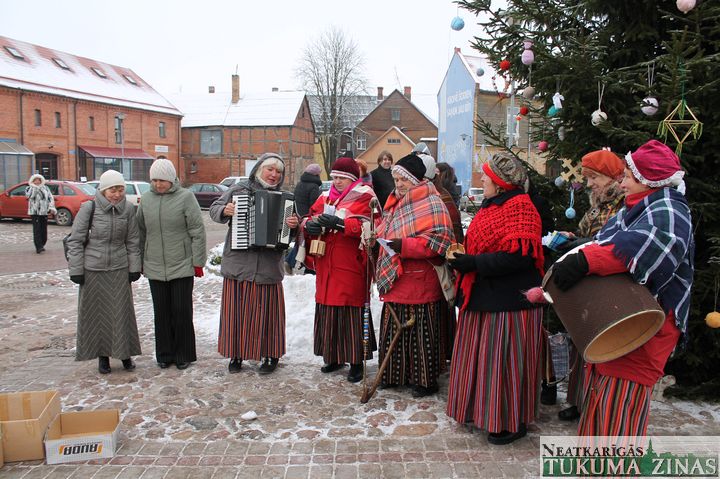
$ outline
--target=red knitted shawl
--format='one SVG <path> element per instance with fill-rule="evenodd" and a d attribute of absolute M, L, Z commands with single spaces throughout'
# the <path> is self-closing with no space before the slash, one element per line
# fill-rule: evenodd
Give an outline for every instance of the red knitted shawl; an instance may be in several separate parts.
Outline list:
<path fill-rule="evenodd" d="M 540 216 L 527 194 L 517 194 L 501 204 L 491 203 L 487 206 L 481 208 L 475 216 L 467 232 L 464 245 L 467 254 L 474 255 L 485 253 L 503 252 L 514 253 L 520 249 L 523 255 L 531 254 L 535 261 L 535 265 L 542 277 L 544 257 L 541 241 L 542 228 Z M 474 282 L 478 272 L 473 271 L 459 277 L 458 282 L 463 294 L 463 302 L 461 310 L 467 307 Z"/>

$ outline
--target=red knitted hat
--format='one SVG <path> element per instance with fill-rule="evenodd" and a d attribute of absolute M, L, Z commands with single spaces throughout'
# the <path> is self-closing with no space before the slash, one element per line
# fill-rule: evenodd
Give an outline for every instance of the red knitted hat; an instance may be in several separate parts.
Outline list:
<path fill-rule="evenodd" d="M 625 160 L 634 177 L 641 183 L 653 188 L 658 188 L 670 185 L 675 186 L 679 186 L 684 183 L 682 179 L 684 175 L 678 156 L 666 145 L 656 140 L 650 140 L 635 151 L 626 155 Z"/>
<path fill-rule="evenodd" d="M 354 159 L 347 157 L 341 157 L 336 160 L 332 167 L 330 175 L 332 177 L 336 176 L 350 179 L 354 181 L 358 180 L 360 173 L 359 168 Z"/>
<path fill-rule="evenodd" d="M 581 164 L 583 168 L 588 168 L 614 179 L 622 176 L 624 169 L 624 164 L 620 157 L 613 153 L 607 150 L 597 150 L 589 153 L 583 156 Z"/>

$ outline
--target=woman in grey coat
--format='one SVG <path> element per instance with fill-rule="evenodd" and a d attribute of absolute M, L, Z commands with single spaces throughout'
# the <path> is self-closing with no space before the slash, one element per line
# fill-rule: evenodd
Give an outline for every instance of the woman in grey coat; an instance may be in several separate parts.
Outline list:
<path fill-rule="evenodd" d="M 143 255 L 143 274 L 148 278 L 153 301 L 155 332 L 156 358 L 159 366 L 164 369 L 174 363 L 179 370 L 185 369 L 197 359 L 193 318 L 193 297 L 194 277 L 202 277 L 206 256 L 206 235 L 200 208 L 193 194 L 179 185 L 173 163 L 166 159 L 157 159 L 150 168 L 151 190 L 143 196 L 137 211 L 137 217 Z"/>
<path fill-rule="evenodd" d="M 279 358 L 285 354 L 285 314 L 282 281 L 284 273 L 282 262 L 283 251 L 266 248 L 253 248 L 245 250 L 231 250 L 231 229 L 229 226 L 222 257 L 221 273 L 224 278 L 221 305 L 218 350 L 224 357 L 230 358 L 229 373 L 239 373 L 243 359 L 261 361 L 260 374 L 271 374 L 277 366 Z M 234 195 L 252 193 L 258 190 L 279 190 L 284 180 L 284 163 L 279 155 L 265 152 L 260 158 L 250 174 L 248 181 L 239 183 L 229 189 L 210 206 L 209 213 L 214 222 L 230 224 L 235 211 Z M 286 222 L 290 228 L 297 228 L 298 216 L 291 216 Z"/>
<path fill-rule="evenodd" d="M 45 178 L 39 174 L 33 174 L 29 180 L 25 195 L 28 200 L 28 213 L 31 217 L 33 226 L 33 238 L 36 251 L 39 254 L 45 251 L 44 247 L 47 242 L 47 222 L 49 213 L 56 214 L 54 199 L 50 190 L 45 183 Z"/>
<path fill-rule="evenodd" d="M 111 372 L 109 357 L 121 359 L 124 369 L 129 370 L 136 368 L 131 356 L 142 354 L 141 350 L 130 283 L 140 279 L 141 263 L 139 234 L 135 214 L 135 206 L 125 200 L 125 182 L 121 173 L 110 169 L 101 176 L 95 198 L 82 205 L 74 222 L 68 244 L 69 270 L 71 280 L 80 286 L 78 307 L 76 360 L 99 359 L 98 371 L 103 375 Z"/>

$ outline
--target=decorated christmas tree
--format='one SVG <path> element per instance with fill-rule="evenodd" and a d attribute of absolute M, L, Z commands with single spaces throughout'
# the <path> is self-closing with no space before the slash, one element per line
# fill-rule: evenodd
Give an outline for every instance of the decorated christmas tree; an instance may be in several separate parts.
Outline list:
<path fill-rule="evenodd" d="M 500 10 L 488 0 L 456 2 L 474 15 L 477 34 L 472 47 L 486 56 L 499 72 L 503 61 L 510 62 L 506 75 L 517 84 L 516 101 L 528 107 L 534 146 L 546 141 L 548 165 L 557 171 L 565 160 L 564 173 L 587 152 L 606 147 L 622 155 L 653 138 L 664 141 L 679 154 L 686 173 L 687 197 L 692 209 L 696 241 L 695 272 L 687 348 L 673 355 L 665 371 L 678 377 L 678 391 L 692 395 L 720 398 L 720 329 L 709 328 L 705 320 L 707 314 L 717 309 L 718 283 L 720 276 L 720 197 L 719 193 L 720 143 L 717 126 L 720 115 L 720 1 L 673 0 L 555 0 L 539 2 L 508 0 Z M 561 226 L 573 228 L 563 214 L 569 204 L 568 183 L 556 187 L 553 177 L 538 186 L 551 201 Z M 477 126 L 489 138 L 493 137 L 490 126 L 478 118 Z M 498 146 L 504 145 L 502 135 L 495 133 L 495 141 Z M 576 204 L 578 219 L 585 212 Z"/>

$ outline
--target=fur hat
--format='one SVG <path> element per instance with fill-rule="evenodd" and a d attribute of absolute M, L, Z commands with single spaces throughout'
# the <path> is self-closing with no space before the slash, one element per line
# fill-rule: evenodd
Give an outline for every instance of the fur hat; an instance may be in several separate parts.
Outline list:
<path fill-rule="evenodd" d="M 436 162 L 434 158 L 430 154 L 424 153 L 418 153 L 418 155 L 423 162 L 426 169 L 425 176 L 428 180 L 433 180 L 436 174 Z"/>
<path fill-rule="evenodd" d="M 409 180 L 414 184 L 420 183 L 425 175 L 426 169 L 422 160 L 417 154 L 412 153 L 400 159 L 392 168 L 392 173 L 397 174 Z"/>
<path fill-rule="evenodd" d="M 120 172 L 113 170 L 107 170 L 101 175 L 99 180 L 98 191 L 102 192 L 109 188 L 116 186 L 125 186 L 125 180 L 123 176 Z"/>
<path fill-rule="evenodd" d="M 304 173 L 307 173 L 313 175 L 319 176 L 321 173 L 321 166 L 316 163 L 312 163 L 305 168 Z"/>
<path fill-rule="evenodd" d="M 600 150 L 591 152 L 583 156 L 581 162 L 583 168 L 588 168 L 611 178 L 616 179 L 622 175 L 624 170 L 624 165 L 622 160 L 615 154 L 608 150 Z"/>
<path fill-rule="evenodd" d="M 349 157 L 340 157 L 334 162 L 330 175 L 332 177 L 341 177 L 350 179 L 353 181 L 357 181 L 360 176 L 360 171 L 358 166 L 354 159 Z"/>
<path fill-rule="evenodd" d="M 156 159 L 152 164 L 150 168 L 150 180 L 162 180 L 167 181 L 172 183 L 176 180 L 177 176 L 175 168 L 173 164 L 170 160 L 166 159 Z"/>
<path fill-rule="evenodd" d="M 40 179 L 41 181 L 41 185 L 44 185 L 46 182 L 45 178 L 40 174 L 37 173 L 32 175 L 31 176 L 28 181 L 28 184 L 34 186 L 33 181 L 36 179 Z"/>
<path fill-rule="evenodd" d="M 680 192 L 684 194 L 684 183 L 683 178 L 684 174 L 678 156 L 666 145 L 656 140 L 650 140 L 639 148 L 634 152 L 629 152 L 625 157 L 628 167 L 632 172 L 637 181 L 651 188 L 658 188 L 666 186 L 677 186 Z"/>
<path fill-rule="evenodd" d="M 525 166 L 516 158 L 502 154 L 494 154 L 490 160 L 482 165 L 483 172 L 497 185 L 506 190 L 510 190 L 520 188 L 527 192 L 529 188 L 529 180 Z"/>

